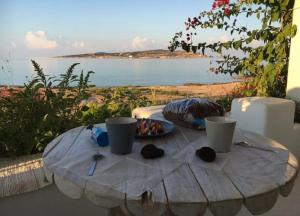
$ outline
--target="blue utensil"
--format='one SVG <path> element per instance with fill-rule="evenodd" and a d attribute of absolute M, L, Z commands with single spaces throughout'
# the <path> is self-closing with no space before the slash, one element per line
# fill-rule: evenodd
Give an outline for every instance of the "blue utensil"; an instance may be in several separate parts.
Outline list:
<path fill-rule="evenodd" d="M 104 156 L 101 154 L 95 154 L 93 157 L 93 161 L 90 167 L 88 174 L 88 176 L 93 176 L 95 170 L 97 165 L 97 161 L 103 158 Z"/>

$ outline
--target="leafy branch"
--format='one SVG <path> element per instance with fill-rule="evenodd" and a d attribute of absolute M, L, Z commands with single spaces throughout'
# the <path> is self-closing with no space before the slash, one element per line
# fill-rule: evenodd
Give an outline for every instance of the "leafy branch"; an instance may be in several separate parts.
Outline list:
<path fill-rule="evenodd" d="M 216 61 L 219 66 L 213 71 L 219 73 L 239 74 L 247 77 L 252 76 L 250 84 L 255 87 L 255 93 L 259 95 L 284 96 L 287 79 L 287 68 L 289 57 L 289 53 L 291 38 L 295 36 L 297 30 L 296 26 L 292 24 L 292 17 L 294 1 L 282 0 L 246 0 L 235 3 L 229 3 L 229 1 L 217 0 L 217 4 L 214 5 L 213 10 L 201 12 L 197 17 L 190 18 L 185 22 L 186 28 L 186 33 L 180 32 L 176 33 L 169 45 L 170 52 L 180 48 L 188 52 L 199 52 L 204 54 L 208 51 L 223 55 L 222 59 Z M 224 30 L 230 33 L 234 39 L 223 42 L 207 43 L 208 42 L 195 43 L 194 39 L 197 35 L 196 29 L 217 29 Z M 249 18 L 254 16 L 260 23 L 260 27 L 255 29 L 250 29 L 237 24 L 241 17 Z M 240 57 L 225 53 L 233 50 L 241 51 L 245 54 Z M 253 46 L 253 42 L 259 44 L 258 46 Z"/>

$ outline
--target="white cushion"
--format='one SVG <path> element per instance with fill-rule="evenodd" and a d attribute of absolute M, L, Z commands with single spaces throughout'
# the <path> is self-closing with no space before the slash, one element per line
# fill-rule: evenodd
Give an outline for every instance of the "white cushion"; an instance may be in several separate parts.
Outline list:
<path fill-rule="evenodd" d="M 237 126 L 242 129 L 257 133 L 271 138 L 284 144 L 289 144 L 291 141 L 291 137 L 293 133 L 294 122 L 295 104 L 292 100 L 283 99 L 279 98 L 265 97 L 247 97 L 233 100 L 231 108 L 231 116 L 237 120 Z"/>
<path fill-rule="evenodd" d="M 157 106 L 153 106 L 137 108 L 132 111 L 132 117 L 135 118 L 145 118 L 160 119 L 164 119 L 163 114 L 162 116 L 162 111 L 165 106 L 166 105 L 159 105 Z"/>

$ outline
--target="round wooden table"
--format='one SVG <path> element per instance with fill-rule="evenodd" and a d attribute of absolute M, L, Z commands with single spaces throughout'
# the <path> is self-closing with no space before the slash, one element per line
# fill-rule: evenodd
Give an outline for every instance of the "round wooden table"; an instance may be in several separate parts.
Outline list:
<path fill-rule="evenodd" d="M 273 207 L 279 195 L 286 196 L 291 192 L 297 174 L 298 166 L 297 159 L 285 147 L 270 139 L 248 132 L 244 132 L 245 137 L 260 146 L 276 149 L 277 153 L 254 148 L 234 146 L 232 152 L 225 154 L 217 154 L 217 162 L 206 163 L 196 158 L 194 150 L 206 142 L 206 133 L 176 126 L 172 134 L 162 138 L 150 140 L 136 140 L 134 146 L 132 154 L 123 156 L 114 156 L 114 161 L 108 157 L 99 161 L 94 176 L 87 176 L 89 166 L 92 161 L 92 157 L 95 152 L 108 154 L 110 147 L 99 147 L 90 138 L 90 131 L 82 127 L 75 128 L 54 139 L 46 148 L 43 155 L 44 167 L 48 178 L 54 177 L 57 187 L 70 198 L 77 199 L 84 195 L 95 204 L 108 208 L 120 208 L 125 215 L 162 215 L 166 213 L 173 215 L 186 216 L 203 215 L 208 208 L 213 215 L 219 216 L 236 215 L 243 205 L 254 215 L 264 213 Z M 180 165 L 176 166 L 159 182 L 149 191 L 139 196 L 132 196 L 99 184 L 102 170 L 125 157 L 139 158 L 141 147 L 148 143 L 152 143 L 165 150 L 165 159 L 170 158 L 181 161 Z M 167 166 L 163 159 L 145 161 L 148 167 L 159 168 Z M 151 177 L 151 173 L 143 173 L 146 182 Z M 104 124 L 98 126 L 105 128 Z M 127 171 L 122 174 L 127 176 Z M 168 166 L 173 166 L 170 162 Z"/>

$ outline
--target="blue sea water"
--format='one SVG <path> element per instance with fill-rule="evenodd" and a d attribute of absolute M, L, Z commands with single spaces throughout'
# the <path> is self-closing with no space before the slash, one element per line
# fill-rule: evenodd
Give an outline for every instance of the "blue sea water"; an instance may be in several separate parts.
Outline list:
<path fill-rule="evenodd" d="M 201 84 L 230 82 L 234 79 L 229 75 L 220 74 L 216 75 L 208 70 L 210 66 L 210 58 L 199 58 L 167 59 L 103 59 L 81 58 L 32 58 L 40 64 L 46 74 L 53 75 L 58 75 L 65 72 L 72 63 L 80 63 L 75 70 L 77 75 L 82 70 L 85 72 L 92 70 L 96 73 L 91 76 L 91 83 L 99 87 L 136 85 L 140 86 L 159 85 L 179 85 L 187 83 L 203 83 Z M 35 76 L 35 73 L 32 65 L 30 59 L 12 60 L 7 61 L 2 59 L 0 62 L 0 85 L 21 85 L 29 79 Z"/>

